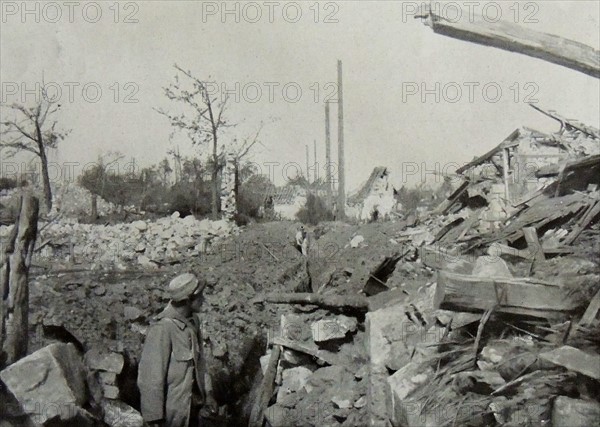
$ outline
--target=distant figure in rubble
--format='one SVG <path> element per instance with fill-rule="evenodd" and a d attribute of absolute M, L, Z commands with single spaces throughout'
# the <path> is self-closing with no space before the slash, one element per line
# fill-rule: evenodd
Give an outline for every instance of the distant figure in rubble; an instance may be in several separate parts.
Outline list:
<path fill-rule="evenodd" d="M 182 274 L 171 281 L 168 286 L 170 301 L 166 308 L 156 317 L 156 322 L 149 328 L 139 365 L 138 384 L 141 395 L 141 410 L 144 420 L 151 426 L 179 427 L 202 426 L 201 415 L 216 414 L 217 405 L 213 397 L 211 380 L 206 370 L 202 349 L 199 320 L 196 315 L 202 303 L 205 283 L 192 274 Z"/>
<path fill-rule="evenodd" d="M 308 256 L 308 234 L 305 229 L 306 228 L 302 225 L 301 225 L 298 230 L 295 237 L 296 239 L 296 247 L 304 256 Z"/>
<path fill-rule="evenodd" d="M 265 201 L 264 203 L 264 207 L 265 217 L 268 219 L 273 219 L 274 217 L 274 201 L 272 196 L 268 196 Z"/>

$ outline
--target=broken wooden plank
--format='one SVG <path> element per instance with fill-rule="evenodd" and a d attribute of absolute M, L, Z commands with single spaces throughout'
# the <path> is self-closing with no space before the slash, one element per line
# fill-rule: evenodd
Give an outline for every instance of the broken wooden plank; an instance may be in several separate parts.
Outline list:
<path fill-rule="evenodd" d="M 501 278 L 477 277 L 440 270 L 438 276 L 434 307 L 456 311 L 483 312 L 496 304 L 496 312 L 526 315 L 535 317 L 550 318 L 572 312 L 582 306 L 585 302 L 585 295 L 563 288 L 559 285 L 528 278 Z"/>
<path fill-rule="evenodd" d="M 498 243 L 493 243 L 490 247 L 494 254 L 503 255 L 508 255 L 517 257 L 529 260 L 533 260 L 533 254 L 528 250 L 520 250 L 507 245 L 502 244 Z M 564 248 L 559 247 L 555 248 L 544 248 L 543 250 L 546 255 L 561 255 L 570 254 L 574 252 L 574 250 L 570 248 Z"/>
<path fill-rule="evenodd" d="M 252 408 L 250 417 L 249 426 L 252 427 L 262 427 L 264 420 L 264 414 L 273 394 L 278 363 L 280 358 L 281 348 L 279 345 L 275 345 L 272 350 L 266 371 L 260 386 L 260 392 Z"/>
<path fill-rule="evenodd" d="M 368 311 L 368 298 L 359 295 L 353 296 L 323 295 L 311 293 L 272 293 L 264 296 L 261 300 L 255 302 L 260 302 L 264 301 L 273 303 L 284 304 L 311 304 L 326 308 L 339 309 L 346 309 L 362 311 Z"/>
<path fill-rule="evenodd" d="M 448 19 L 435 12 L 443 9 L 435 2 L 432 6 L 427 4 L 416 18 L 425 18 L 424 23 L 433 29 L 435 33 L 470 42 L 494 47 L 540 59 L 575 70 L 596 78 L 600 78 L 600 52 L 588 45 L 551 34 L 536 31 L 505 21 L 492 22 L 485 17 L 463 10 L 458 18 Z"/>
<path fill-rule="evenodd" d="M 590 354 L 570 346 L 563 346 L 551 351 L 539 354 L 539 358 L 563 367 L 574 372 L 580 373 L 596 380 L 600 380 L 600 355 L 596 354 Z"/>
<path fill-rule="evenodd" d="M 572 170 L 589 168 L 595 166 L 597 166 L 600 161 L 600 155 L 587 156 L 587 157 L 571 159 L 558 163 L 542 166 L 534 173 L 537 178 L 554 176 L 558 176 L 561 171 L 568 172 Z"/>
<path fill-rule="evenodd" d="M 566 237 L 562 243 L 566 245 L 571 245 L 589 224 L 600 212 L 600 202 L 596 202 L 595 204 L 592 204 L 584 216 L 571 231 Z"/>
<path fill-rule="evenodd" d="M 600 289 L 592 299 L 579 323 L 579 325 L 583 326 L 587 326 L 591 325 L 596 318 L 597 314 L 600 309 Z"/>
<path fill-rule="evenodd" d="M 447 199 L 442 202 L 434 209 L 433 208 L 432 214 L 445 214 L 460 197 L 466 192 L 468 188 L 471 184 L 468 180 L 465 180 Z"/>

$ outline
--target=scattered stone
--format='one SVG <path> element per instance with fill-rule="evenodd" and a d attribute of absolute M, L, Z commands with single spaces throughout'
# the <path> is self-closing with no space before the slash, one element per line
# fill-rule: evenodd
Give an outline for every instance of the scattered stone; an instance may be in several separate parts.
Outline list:
<path fill-rule="evenodd" d="M 334 396 L 331 400 L 336 406 L 338 408 L 343 409 L 347 409 L 352 408 L 353 405 L 350 397 L 348 396 Z M 345 393 L 348 394 L 352 394 L 350 393 Z"/>
<path fill-rule="evenodd" d="M 137 220 L 139 221 L 135 221 L 132 223 L 133 227 L 141 232 L 143 232 L 147 230 L 148 228 L 148 226 L 146 222 L 141 220 Z"/>
<path fill-rule="evenodd" d="M 137 320 L 143 317 L 143 312 L 139 309 L 137 307 L 129 306 L 125 306 L 123 312 L 124 316 L 126 320 L 131 321 Z"/>
<path fill-rule="evenodd" d="M 315 342 L 325 342 L 333 339 L 344 338 L 348 332 L 352 332 L 356 330 L 357 326 L 357 320 L 354 318 L 341 315 L 334 318 L 320 320 L 311 324 L 312 337 Z"/>
<path fill-rule="evenodd" d="M 97 296 L 103 296 L 106 294 L 106 290 L 105 286 L 101 284 L 94 288 L 94 294 Z"/>
<path fill-rule="evenodd" d="M 103 392 L 104 397 L 107 399 L 112 399 L 114 400 L 119 398 L 119 391 L 118 387 L 111 385 L 102 383 L 101 385 Z"/>
<path fill-rule="evenodd" d="M 145 268 L 152 268 L 156 267 L 156 264 L 152 262 L 149 258 L 143 255 L 140 255 L 138 258 L 138 264 Z"/>
<path fill-rule="evenodd" d="M 124 366 L 124 359 L 121 354 L 113 352 L 108 353 L 104 350 L 94 347 L 85 354 L 84 359 L 86 365 L 93 370 L 112 372 L 118 375 L 121 373 Z"/>
<path fill-rule="evenodd" d="M 99 371 L 98 373 L 98 377 L 102 383 L 109 385 L 114 385 L 116 384 L 117 374 L 113 372 Z"/>
<path fill-rule="evenodd" d="M 360 244 L 364 242 L 365 238 L 361 235 L 356 235 L 358 236 L 353 237 L 350 242 L 350 246 L 353 248 L 357 248 Z"/>
<path fill-rule="evenodd" d="M 111 427 L 141 427 L 145 424 L 140 413 L 128 405 L 121 401 L 115 400 L 103 400 L 101 405 L 104 412 L 104 422 Z"/>
<path fill-rule="evenodd" d="M 294 367 L 296 368 L 287 369 L 283 370 L 282 375 L 282 383 L 277 394 L 277 400 L 282 399 L 286 395 L 300 390 L 306 386 L 308 380 L 313 373 L 311 370 L 304 367 Z"/>
<path fill-rule="evenodd" d="M 367 400 L 366 396 L 361 396 L 354 404 L 353 406 L 358 409 L 362 408 L 367 404 Z"/>

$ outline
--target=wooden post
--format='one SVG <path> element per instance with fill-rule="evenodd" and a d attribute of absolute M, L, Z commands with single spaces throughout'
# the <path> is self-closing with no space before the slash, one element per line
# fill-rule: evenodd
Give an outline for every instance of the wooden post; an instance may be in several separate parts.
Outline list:
<path fill-rule="evenodd" d="M 316 182 L 318 179 L 319 178 L 318 173 L 318 169 L 317 150 L 317 145 L 316 140 L 313 141 L 314 161 L 314 167 L 313 178 L 313 182 Z"/>
<path fill-rule="evenodd" d="M 310 180 L 309 160 L 309 146 L 307 145 L 305 145 L 305 149 L 306 165 L 306 175 L 307 189 L 309 188 Z"/>
<path fill-rule="evenodd" d="M 342 69 L 342 63 L 339 59 L 337 64 L 338 78 L 338 191 L 337 214 L 338 219 L 345 219 L 345 175 L 344 162 L 345 164 L 344 155 L 344 134 L 343 111 L 343 92 Z"/>
<path fill-rule="evenodd" d="M 331 151 L 330 128 L 330 116 L 329 101 L 325 101 L 325 131 L 326 153 L 326 163 L 325 167 L 326 177 L 327 201 L 328 208 L 331 209 L 333 205 L 332 181 L 331 168 Z"/>
<path fill-rule="evenodd" d="M 0 365 L 10 365 L 26 355 L 28 343 L 28 313 L 29 305 L 28 272 L 37 235 L 37 225 L 39 209 L 39 203 L 38 199 L 30 195 L 21 196 L 18 217 L 6 248 L 2 255 L 0 270 Z"/>

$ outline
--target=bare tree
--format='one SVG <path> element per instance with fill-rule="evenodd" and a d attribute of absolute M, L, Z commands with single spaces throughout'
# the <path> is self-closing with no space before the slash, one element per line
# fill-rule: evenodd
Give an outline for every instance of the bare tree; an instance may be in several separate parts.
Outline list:
<path fill-rule="evenodd" d="M 219 200 L 218 175 L 219 169 L 218 143 L 220 134 L 224 128 L 231 126 L 226 121 L 224 117 L 228 99 L 227 95 L 221 97 L 212 93 L 210 82 L 200 80 L 189 71 L 185 71 L 176 64 L 175 67 L 178 72 L 175 76 L 174 82 L 164 89 L 166 97 L 171 100 L 184 105 L 191 110 L 191 113 L 174 114 L 166 112 L 161 109 L 157 109 L 158 112 L 168 118 L 172 126 L 176 129 L 187 133 L 193 144 L 199 146 L 212 145 L 212 158 L 209 164 L 211 168 L 212 190 L 211 210 L 213 218 L 218 218 Z M 179 73 L 184 75 L 192 85 L 191 90 L 186 89 L 179 81 Z"/>
<path fill-rule="evenodd" d="M 52 209 L 52 192 L 49 178 L 47 153 L 49 149 L 56 148 L 59 142 L 64 139 L 70 131 L 62 131 L 57 129 L 57 121 L 52 119 L 60 108 L 60 104 L 56 104 L 53 100 L 48 98 L 46 93 L 42 90 L 40 99 L 34 107 L 29 108 L 23 105 L 15 103 L 1 106 L 14 113 L 14 117 L 7 119 L 5 114 L 5 120 L 0 123 L 0 148 L 7 149 L 7 154 L 10 158 L 19 152 L 25 151 L 35 154 L 40 160 L 45 204 L 48 211 Z"/>

